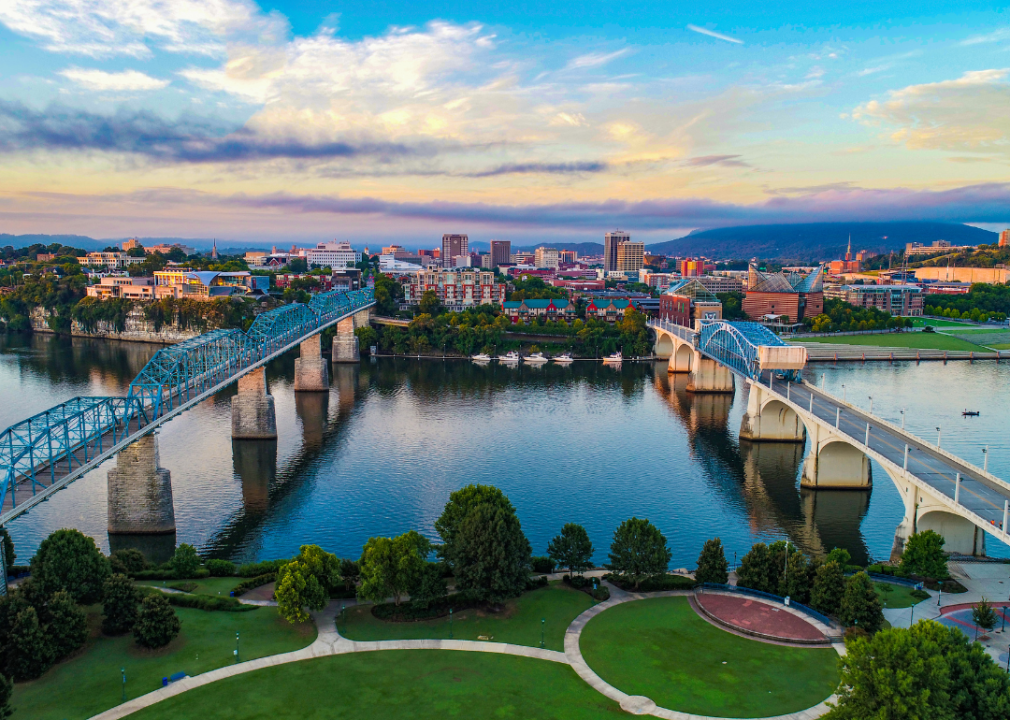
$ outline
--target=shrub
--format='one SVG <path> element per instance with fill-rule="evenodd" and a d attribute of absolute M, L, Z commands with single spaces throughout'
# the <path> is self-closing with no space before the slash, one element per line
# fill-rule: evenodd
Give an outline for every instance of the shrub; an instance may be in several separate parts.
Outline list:
<path fill-rule="evenodd" d="M 186 593 L 191 593 L 199 587 L 197 583 L 191 582 L 184 582 L 182 583 L 174 583 L 168 586 L 171 589 Z"/>
<path fill-rule="evenodd" d="M 599 602 L 607 601 L 610 597 L 610 593 L 609 588 L 603 585 L 601 585 L 591 592 L 592 597 Z"/>
<path fill-rule="evenodd" d="M 53 658 L 52 647 L 39 622 L 38 615 L 34 607 L 28 606 L 17 614 L 8 635 L 4 650 L 5 660 L 9 674 L 16 680 L 27 680 L 39 677 L 50 667 Z"/>
<path fill-rule="evenodd" d="M 532 590 L 548 586 L 549 582 L 547 576 L 539 576 L 533 577 L 531 576 L 527 581 L 526 590 Z"/>
<path fill-rule="evenodd" d="M 426 608 L 443 601 L 448 593 L 446 581 L 441 574 L 439 564 L 428 562 L 422 569 L 416 586 L 411 590 L 411 602 L 421 608 Z"/>
<path fill-rule="evenodd" d="M 37 552 L 31 561 L 31 570 L 34 581 L 38 583 L 38 590 L 42 596 L 48 596 L 60 590 L 67 590 L 75 602 L 90 604 L 96 602 L 101 598 L 103 583 L 111 572 L 108 559 L 99 551 L 93 540 L 77 530 L 61 529 L 52 533 L 41 543 Z"/>
<path fill-rule="evenodd" d="M 137 580 L 173 580 L 178 579 L 178 574 L 168 566 L 166 565 L 158 568 L 131 573 L 131 577 Z M 187 578 L 190 579 L 205 579 L 210 577 L 210 572 L 205 568 L 199 568 Z"/>
<path fill-rule="evenodd" d="M 275 581 L 277 576 L 276 572 L 271 572 L 242 581 L 232 590 L 232 596 L 237 598 L 249 591 Z"/>
<path fill-rule="evenodd" d="M 553 573 L 555 566 L 554 562 L 550 557 L 544 556 L 533 556 L 531 559 L 531 567 L 534 573 L 539 574 L 548 574 Z"/>
<path fill-rule="evenodd" d="M 648 577 L 641 581 L 636 591 L 649 592 L 669 590 L 685 590 L 692 589 L 698 585 L 694 579 L 686 576 L 670 574 L 662 574 Z M 634 584 L 628 579 L 611 573 L 603 578 L 625 591 L 635 589 Z"/>
<path fill-rule="evenodd" d="M 574 576 L 566 576 L 566 582 L 576 589 L 581 589 L 591 584 L 591 581 L 580 575 Z"/>
<path fill-rule="evenodd" d="M 12 680 L 4 675 L 0 674 L 0 720 L 5 720 L 13 714 L 14 708 L 9 704 L 13 693 L 13 684 Z"/>
<path fill-rule="evenodd" d="M 49 617 L 47 628 L 55 660 L 59 660 L 82 647 L 86 641 L 88 636 L 87 616 L 83 608 L 74 603 L 73 599 L 67 591 L 59 591 L 50 597 L 47 608 Z"/>
<path fill-rule="evenodd" d="M 377 604 L 372 607 L 373 616 L 382 620 L 396 622 L 404 622 L 430 619 L 448 616 L 450 608 L 455 612 L 471 608 L 484 606 L 485 602 L 472 592 L 464 591 L 447 596 L 439 603 L 433 603 L 424 609 L 411 602 L 404 602 L 397 606 L 393 603 L 385 603 Z"/>
<path fill-rule="evenodd" d="M 127 575 L 143 571 L 149 569 L 150 565 L 141 551 L 134 548 L 125 548 L 112 553 L 109 557 L 112 572 Z"/>
<path fill-rule="evenodd" d="M 103 613 L 102 631 L 109 635 L 120 635 L 131 630 L 135 621 L 140 598 L 140 594 L 130 579 L 124 574 L 118 573 L 110 576 L 104 584 Z"/>
<path fill-rule="evenodd" d="M 238 567 L 236 574 L 241 577 L 251 578 L 260 576 L 270 573 L 275 573 L 284 565 L 291 561 L 288 559 L 279 559 L 275 560 L 244 564 Z"/>
<path fill-rule="evenodd" d="M 141 646 L 152 649 L 163 647 L 172 641 L 180 632 L 181 624 L 173 609 L 169 604 L 164 594 L 156 592 L 146 596 L 140 605 L 133 631 L 136 642 Z"/>
<path fill-rule="evenodd" d="M 207 611 L 240 612 L 255 610 L 256 606 L 243 604 L 233 597 L 201 595 L 179 594 L 164 594 L 159 592 L 158 594 L 165 598 L 169 605 Z"/>
<path fill-rule="evenodd" d="M 212 577 L 224 577 L 236 575 L 236 565 L 230 561 L 222 559 L 211 559 L 206 562 L 206 567 Z"/>
<path fill-rule="evenodd" d="M 912 598 L 919 600 L 924 600 L 930 597 L 929 593 L 923 590 L 914 589 L 909 593 Z"/>
<path fill-rule="evenodd" d="M 192 578 L 200 567 L 201 563 L 200 557 L 193 546 L 186 543 L 182 543 L 177 548 L 169 564 L 172 570 L 178 578 Z"/>

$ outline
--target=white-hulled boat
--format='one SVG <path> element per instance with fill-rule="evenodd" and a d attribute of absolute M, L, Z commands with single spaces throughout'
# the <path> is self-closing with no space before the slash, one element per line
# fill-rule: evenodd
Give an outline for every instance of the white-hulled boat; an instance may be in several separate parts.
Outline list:
<path fill-rule="evenodd" d="M 603 359 L 603 364 L 621 364 L 623 360 L 623 354 L 619 351 L 610 355 Z"/>
<path fill-rule="evenodd" d="M 503 363 L 514 364 L 518 364 L 520 360 L 520 357 L 516 351 L 511 351 L 502 356 L 498 356 L 497 360 Z"/>
<path fill-rule="evenodd" d="M 563 353 L 553 359 L 555 363 L 560 364 L 569 364 L 573 362 L 573 356 L 569 353 Z"/>
<path fill-rule="evenodd" d="M 548 362 L 548 359 L 541 352 L 537 352 L 527 356 L 523 358 L 524 362 L 531 364 L 543 364 Z"/>
<path fill-rule="evenodd" d="M 485 363 L 490 362 L 492 358 L 488 355 L 484 353 L 480 353 L 475 355 L 471 356 L 472 361 L 479 363 Z"/>

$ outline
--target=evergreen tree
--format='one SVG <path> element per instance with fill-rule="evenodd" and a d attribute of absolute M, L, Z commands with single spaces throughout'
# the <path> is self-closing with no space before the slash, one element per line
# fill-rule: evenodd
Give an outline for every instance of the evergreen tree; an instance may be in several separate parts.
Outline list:
<path fill-rule="evenodd" d="M 29 606 L 18 613 L 10 630 L 4 650 L 7 673 L 15 680 L 28 680 L 38 678 L 49 668 L 53 660 L 53 653 L 51 644 L 43 631 L 35 608 Z"/>
<path fill-rule="evenodd" d="M 843 625 L 858 627 L 870 633 L 876 633 L 883 625 L 884 619 L 880 600 L 868 575 L 864 572 L 860 572 L 846 579 L 844 594 L 841 601 L 838 616 Z"/>
<path fill-rule="evenodd" d="M 766 591 L 773 594 L 777 594 L 785 575 L 788 558 L 799 551 L 793 545 L 786 541 L 779 540 L 768 546 L 768 585 L 771 589 Z"/>
<path fill-rule="evenodd" d="M 140 595 L 133 583 L 126 575 L 117 573 L 110 576 L 104 584 L 103 613 L 102 631 L 109 635 L 119 635 L 130 631 L 135 623 L 140 599 Z"/>
<path fill-rule="evenodd" d="M 127 575 L 133 574 L 144 570 L 148 567 L 148 563 L 144 555 L 140 550 L 133 548 L 125 548 L 112 553 L 109 557 L 112 572 Z"/>
<path fill-rule="evenodd" d="M 458 589 L 469 591 L 478 599 L 492 603 L 500 603 L 525 591 L 530 571 L 531 547 L 521 528 L 520 522 L 509 502 L 508 507 L 498 504 L 480 504 L 469 511 L 452 536 L 452 542 L 448 544 L 447 558 L 454 570 Z"/>
<path fill-rule="evenodd" d="M 0 720 L 5 720 L 13 715 L 14 709 L 10 703 L 13 693 L 13 681 L 5 675 L 0 674 Z"/>
<path fill-rule="evenodd" d="M 901 559 L 900 567 L 903 572 L 935 579 L 944 579 L 948 577 L 946 557 L 942 549 L 945 541 L 942 536 L 930 529 L 922 532 L 914 533 L 907 539 Z"/>
<path fill-rule="evenodd" d="M 582 573 L 591 567 L 591 559 L 594 549 L 587 532 L 583 526 L 575 523 L 568 523 L 563 526 L 561 533 L 550 541 L 548 545 L 548 555 L 557 567 L 567 567 L 571 573 Z"/>
<path fill-rule="evenodd" d="M 479 505 L 486 504 L 501 508 L 514 514 L 515 510 L 511 503 L 501 490 L 496 487 L 488 485 L 471 484 L 452 493 L 441 515 L 435 522 L 435 528 L 445 543 L 444 551 L 447 557 L 452 551 L 451 546 L 454 540 L 456 532 L 468 514 Z"/>
<path fill-rule="evenodd" d="M 193 578 L 201 564 L 201 560 L 195 548 L 191 545 L 186 543 L 182 543 L 176 549 L 174 554 L 169 563 L 176 577 L 181 578 Z"/>
<path fill-rule="evenodd" d="M 820 612 L 830 615 L 835 615 L 839 612 L 846 587 L 844 575 L 840 566 L 835 562 L 830 562 L 825 564 L 818 569 L 816 579 L 811 590 L 811 606 Z"/>
<path fill-rule="evenodd" d="M 2 550 L 4 553 L 4 560 L 5 566 L 9 572 L 11 568 L 15 565 L 16 555 L 13 541 L 5 527 L 0 526 L 0 541 L 2 541 Z M 0 714 L 0 718 L 3 718 L 2 714 Z"/>
<path fill-rule="evenodd" d="M 374 537 L 369 539 L 365 545 L 359 564 L 362 582 L 359 592 L 359 597 L 381 603 L 388 597 L 393 596 L 395 605 L 399 605 L 402 597 L 419 584 L 430 549 L 430 543 L 416 531 L 411 531 L 395 538 Z"/>
<path fill-rule="evenodd" d="M 772 561 L 767 544 L 757 542 L 741 560 L 740 566 L 737 570 L 737 586 L 748 588 L 764 592 L 774 593 L 778 588 L 771 585 L 774 574 L 771 568 Z"/>
<path fill-rule="evenodd" d="M 103 583 L 110 573 L 109 561 L 99 550 L 92 539 L 77 530 L 61 529 L 52 533 L 41 543 L 37 552 L 31 561 L 31 573 L 40 593 L 47 597 L 60 590 L 68 590 L 75 602 L 85 605 L 97 602 L 101 597 Z"/>
<path fill-rule="evenodd" d="M 807 557 L 799 552 L 790 554 L 787 572 L 780 582 L 778 594 L 784 597 L 790 597 L 793 601 L 803 604 L 810 603 L 810 588 L 809 565 Z"/>
<path fill-rule="evenodd" d="M 728 584 L 728 565 L 720 538 L 714 538 L 705 542 L 698 559 L 698 567 L 695 573 L 695 582 L 702 583 Z"/>
<path fill-rule="evenodd" d="M 972 608 L 972 616 L 974 624 L 985 632 L 991 631 L 998 622 L 998 616 L 990 603 L 984 597 Z"/>
<path fill-rule="evenodd" d="M 58 661 L 82 647 L 87 639 L 89 630 L 85 611 L 75 603 L 67 591 L 59 591 L 50 598 L 48 605 L 48 636 L 52 644 L 54 659 Z"/>
<path fill-rule="evenodd" d="M 835 547 L 825 556 L 825 562 L 836 562 L 844 569 L 851 563 L 851 555 L 847 549 Z"/>
<path fill-rule="evenodd" d="M 632 518 L 621 523 L 615 531 L 609 555 L 610 563 L 607 567 L 618 574 L 629 578 L 637 591 L 642 579 L 666 572 L 672 555 L 667 545 L 667 541 L 660 531 L 646 519 Z"/>
<path fill-rule="evenodd" d="M 139 645 L 152 649 L 163 647 L 171 642 L 180 632 L 181 624 L 173 608 L 161 593 L 153 593 L 144 598 L 140 606 L 133 629 L 134 638 Z"/>

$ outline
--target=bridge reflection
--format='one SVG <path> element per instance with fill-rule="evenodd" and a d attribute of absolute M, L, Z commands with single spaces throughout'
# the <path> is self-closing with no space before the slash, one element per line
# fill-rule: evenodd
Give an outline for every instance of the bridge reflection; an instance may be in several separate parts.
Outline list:
<path fill-rule="evenodd" d="M 653 379 L 654 388 L 666 401 L 673 414 L 684 424 L 694 459 L 700 464 L 709 483 L 730 504 L 743 506 L 753 533 L 783 533 L 805 553 L 818 557 L 836 546 L 848 549 L 856 563 L 868 559 L 868 550 L 860 528 L 869 506 L 869 493 L 800 488 L 798 480 L 805 453 L 804 444 L 770 442 L 754 443 L 740 439 L 731 430 L 730 416 L 736 396 L 725 394 L 694 394 L 686 390 L 690 378 L 685 374 L 669 375 L 660 367 Z"/>

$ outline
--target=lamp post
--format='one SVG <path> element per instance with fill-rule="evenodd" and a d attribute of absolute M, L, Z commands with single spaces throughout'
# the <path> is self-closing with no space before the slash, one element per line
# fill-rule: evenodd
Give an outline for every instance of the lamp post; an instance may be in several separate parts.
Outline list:
<path fill-rule="evenodd" d="M 905 409 L 901 409 L 900 411 L 901 415 L 901 427 L 903 431 L 905 428 Z"/>
<path fill-rule="evenodd" d="M 239 632 L 236 632 L 236 640 L 235 657 L 236 663 L 241 662 L 240 657 L 240 637 Z"/>
<path fill-rule="evenodd" d="M 545 618 L 542 618 L 541 633 L 541 640 L 540 647 L 543 648 L 545 647 L 544 637 L 545 625 Z"/>
<path fill-rule="evenodd" d="M 346 626 L 345 609 L 345 605 L 346 604 L 342 603 L 341 608 L 340 619 L 343 620 L 344 626 L 344 631 L 346 635 Z"/>
<path fill-rule="evenodd" d="M 126 703 L 126 678 L 125 667 L 121 668 L 122 678 L 122 702 Z"/>
<path fill-rule="evenodd" d="M 870 405 L 869 406 L 869 412 L 872 416 L 873 412 L 873 397 L 869 396 Z"/>
<path fill-rule="evenodd" d="M 845 384 L 842 384 L 843 394 L 843 402 L 846 402 L 846 397 L 847 393 L 846 386 Z"/>
<path fill-rule="evenodd" d="M 452 623 L 453 617 L 453 610 L 454 609 L 450 608 L 449 617 L 450 626 L 449 630 L 450 638 L 451 640 L 453 637 L 453 627 Z"/>
<path fill-rule="evenodd" d="M 936 426 L 936 430 L 938 434 L 937 445 L 938 449 L 940 447 L 941 435 L 941 426 Z"/>
<path fill-rule="evenodd" d="M 983 450 L 984 457 L 984 461 L 983 470 L 987 473 L 988 457 L 988 446 L 986 446 Z"/>

